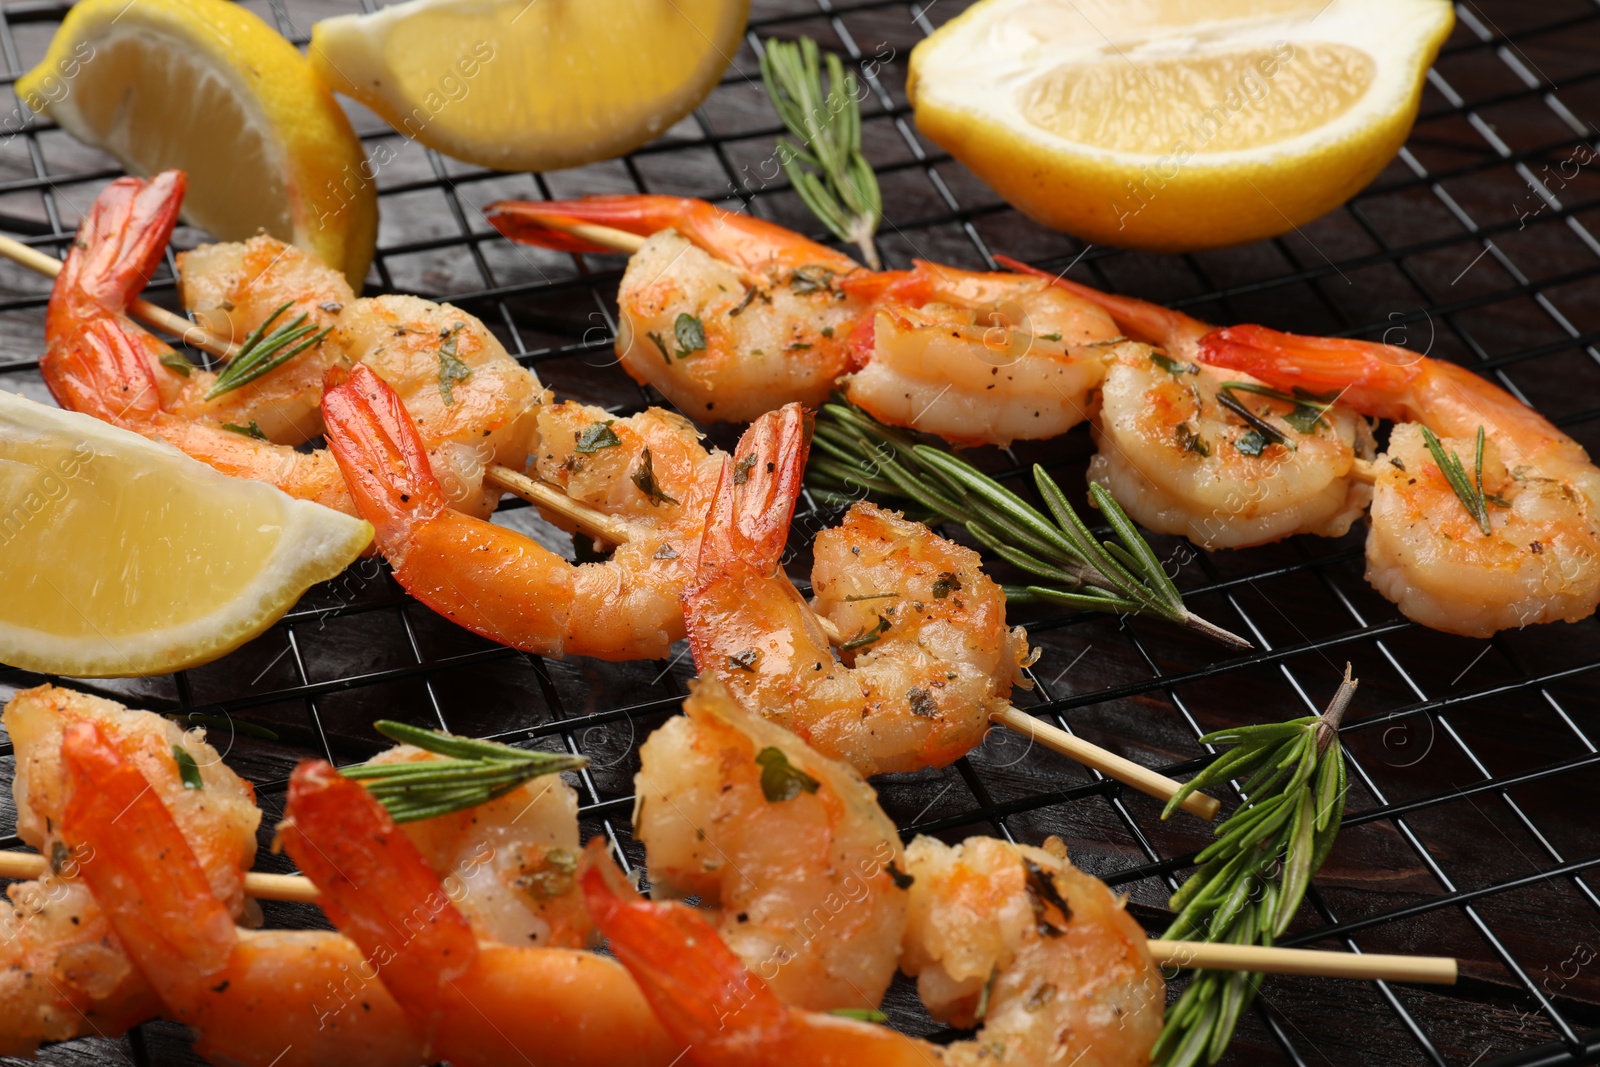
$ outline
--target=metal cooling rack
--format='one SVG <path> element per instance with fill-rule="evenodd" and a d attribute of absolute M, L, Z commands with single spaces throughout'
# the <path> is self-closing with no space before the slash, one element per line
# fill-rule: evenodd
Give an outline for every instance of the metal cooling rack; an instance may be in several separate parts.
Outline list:
<path fill-rule="evenodd" d="M 1539 5 L 1467 3 L 1428 83 L 1417 128 L 1397 160 L 1348 206 L 1277 240 L 1225 252 L 1162 257 L 1088 247 L 1027 222 L 914 130 L 903 92 L 907 52 L 961 3 L 761 1 L 735 65 L 704 106 L 658 141 L 622 160 L 541 176 L 489 174 L 421 150 L 357 107 L 356 122 L 370 148 L 393 157 L 379 169 L 384 224 L 368 293 L 394 289 L 449 299 L 481 317 L 560 394 L 627 412 L 658 400 L 611 366 L 618 257 L 574 257 L 512 247 L 492 232 L 478 209 L 490 199 L 650 190 L 720 199 L 808 232 L 816 228 L 769 160 L 778 124 L 753 77 L 760 37 L 806 35 L 865 64 L 867 152 L 881 174 L 888 211 L 882 246 L 893 267 L 915 256 L 983 269 L 997 250 L 1221 323 L 1258 322 L 1299 332 L 1381 338 L 1465 363 L 1528 400 L 1600 455 L 1600 183 L 1595 179 L 1600 84 L 1600 8 L 1585 0 Z M 1158 622 L 1084 615 L 1020 614 L 1042 649 L 1029 710 L 1173 775 L 1193 771 L 1206 756 L 1194 739 L 1208 729 L 1317 711 L 1349 659 L 1363 683 L 1345 733 L 1353 792 L 1341 841 L 1317 882 L 1287 943 L 1353 950 L 1457 954 L 1464 978 L 1453 990 L 1271 977 L 1228 1054 L 1229 1064 L 1572 1064 L 1600 1060 L 1600 825 L 1600 712 L 1590 672 L 1600 665 L 1600 622 L 1539 627 L 1481 642 L 1443 636 L 1408 624 L 1362 581 L 1361 531 L 1339 541 L 1304 538 L 1245 552 L 1205 554 L 1171 538 L 1155 540 L 1197 611 L 1252 638 L 1260 651 L 1234 658 Z M 218 663 L 165 678 L 73 684 L 155 710 L 194 710 L 231 717 L 240 729 L 212 731 L 233 766 L 259 786 L 269 835 L 289 769 L 303 755 L 357 761 L 380 747 L 369 721 L 380 716 L 585 753 L 594 761 L 579 782 L 585 836 L 604 831 L 631 864 L 643 859 L 628 830 L 637 742 L 675 709 L 691 671 L 684 653 L 663 664 L 548 661 L 477 640 L 412 602 L 370 562 L 313 591 L 270 633 Z M 1165 925 L 1164 901 L 1207 836 L 1191 819 L 1160 823 L 1153 801 L 999 734 L 953 767 L 879 782 L 885 807 L 907 833 L 1064 836 L 1078 864 L 1120 888 L 1149 929 Z M 0 225 L 57 254 L 115 163 L 20 110 L 0 123 Z M 45 398 L 36 368 L 46 284 L 8 265 L 0 267 L 0 386 Z M 49 1062 L 194 1062 L 182 1028 L 151 1022 L 122 1039 L 84 1039 L 44 1050 Z M 9 84 L 40 57 L 66 6 L 50 0 L 0 4 L 0 42 Z M 983 457 L 1008 478 L 1037 460 L 1076 488 L 1092 445 L 1084 432 Z M 302 45 L 313 21 L 348 5 L 272 1 L 250 5 Z M 893 1024 L 914 1033 L 939 1033 L 901 982 L 887 1003 Z M 834 519 L 809 502 L 798 517 L 793 572 L 803 578 L 809 534 Z M 496 517 L 559 546 L 559 534 L 510 504 Z M 269 923 L 322 925 L 312 908 L 268 903 Z M 0 699 L 46 678 L 0 667 Z M 0 777 L 10 777 L 10 745 L 0 746 Z M 149 295 L 171 303 L 170 277 Z M 264 848 L 258 867 L 284 869 Z"/>

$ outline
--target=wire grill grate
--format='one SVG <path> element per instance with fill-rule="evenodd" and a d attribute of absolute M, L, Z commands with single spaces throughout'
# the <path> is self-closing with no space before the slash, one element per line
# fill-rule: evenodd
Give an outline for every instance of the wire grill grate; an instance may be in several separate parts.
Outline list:
<path fill-rule="evenodd" d="M 760 4 L 735 67 L 695 116 L 627 158 L 571 172 L 515 177 L 469 168 L 408 143 L 358 108 L 357 129 L 384 156 L 377 286 L 448 299 L 481 317 L 560 394 L 626 412 L 657 400 L 610 366 L 619 258 L 562 256 L 508 246 L 481 219 L 489 199 L 649 190 L 720 199 L 809 232 L 815 228 L 769 158 L 778 126 L 753 77 L 760 37 L 808 35 L 866 65 L 865 138 L 889 207 L 881 245 L 892 266 L 916 256 L 982 269 L 997 250 L 1217 321 L 1383 339 L 1465 363 L 1537 406 L 1596 453 L 1600 440 L 1600 186 L 1593 173 L 1600 88 L 1600 10 L 1589 3 L 1457 5 L 1458 26 L 1430 76 L 1417 127 L 1398 161 L 1346 207 L 1281 239 L 1227 252 L 1161 257 L 1088 247 L 1025 222 L 914 130 L 903 92 L 905 54 L 960 7 L 944 2 L 780 0 Z M 1197 611 L 1254 639 L 1258 650 L 1231 658 L 1159 623 L 1076 614 L 1023 614 L 1042 655 L 1029 710 L 1172 774 L 1194 771 L 1206 755 L 1194 739 L 1210 728 L 1319 710 L 1348 658 L 1364 684 L 1345 730 L 1353 788 L 1344 834 L 1286 942 L 1355 951 L 1447 952 L 1463 958 L 1463 984 L 1449 990 L 1272 978 L 1229 1053 L 1228 1063 L 1570 1064 L 1600 1060 L 1600 851 L 1595 622 L 1506 633 L 1486 643 L 1446 637 L 1409 625 L 1362 581 L 1360 532 L 1338 542 L 1304 538 L 1239 553 L 1203 554 L 1174 539 L 1154 539 Z M 579 784 L 585 835 L 603 831 L 631 864 L 643 859 L 627 830 L 638 741 L 674 710 L 691 672 L 684 653 L 665 663 L 547 661 L 477 640 L 409 601 L 380 566 L 365 564 L 313 592 L 270 633 L 219 663 L 170 677 L 88 685 L 141 707 L 201 710 L 272 728 L 277 742 L 237 732 L 227 758 L 258 786 L 271 826 L 293 761 L 310 754 L 350 763 L 379 747 L 369 723 L 379 715 L 584 753 L 594 761 Z M 1152 930 L 1205 830 L 1159 819 L 1152 801 L 998 734 L 952 768 L 882 782 L 884 807 L 907 832 L 1066 838 L 1079 865 L 1119 887 Z M 0 123 L 0 226 L 59 255 L 81 210 L 118 168 L 21 110 Z M 9 84 L 39 57 L 66 6 L 49 0 L 0 5 L 0 42 Z M 193 1059 L 176 1027 L 155 1022 L 120 1041 L 84 1040 L 44 1051 L 61 1062 L 119 1055 L 139 1064 Z M 0 329 L 10 353 L 38 352 L 46 284 L 6 265 L 0 274 Z M 985 457 L 1008 478 L 1037 461 L 1076 486 L 1092 444 L 1083 432 Z M 311 21 L 350 6 L 276 0 L 250 5 L 303 45 Z M 35 358 L 0 357 L 0 385 L 43 398 Z M 900 984 L 887 1005 L 894 1023 L 917 1033 L 935 1030 Z M 810 501 L 797 517 L 793 574 L 804 574 L 806 535 L 833 520 Z M 313 909 L 268 904 L 272 923 L 319 925 Z M 551 538 L 526 509 L 504 507 L 498 520 Z M 0 667 L 0 697 L 43 679 Z M 170 275 L 150 295 L 171 304 Z M 283 869 L 264 849 L 260 867 Z"/>

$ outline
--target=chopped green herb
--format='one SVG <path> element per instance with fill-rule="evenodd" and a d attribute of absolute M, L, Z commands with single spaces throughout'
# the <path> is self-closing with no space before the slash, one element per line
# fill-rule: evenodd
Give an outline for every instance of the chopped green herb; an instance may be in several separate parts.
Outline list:
<path fill-rule="evenodd" d="M 1177 442 L 1187 451 L 1206 457 L 1210 456 L 1210 447 L 1204 440 L 1186 421 L 1175 426 L 1174 436 Z"/>
<path fill-rule="evenodd" d="M 438 378 L 440 394 L 447 406 L 453 404 L 453 386 L 456 382 L 466 380 L 472 373 L 471 368 L 459 358 L 457 351 L 457 336 L 466 323 L 458 322 L 441 332 L 442 340 L 438 355 L 440 365 Z"/>
<path fill-rule="evenodd" d="M 790 276 L 789 283 L 792 290 L 799 294 L 803 294 L 830 289 L 835 272 L 821 266 L 807 266 L 796 269 Z"/>
<path fill-rule="evenodd" d="M 663 338 L 657 332 L 647 332 L 648 337 L 658 348 L 661 352 L 664 359 L 670 367 L 672 357 L 669 349 Z"/>
<path fill-rule="evenodd" d="M 678 345 L 677 358 L 681 360 L 696 352 L 706 350 L 706 337 L 701 319 L 687 313 L 680 313 L 675 320 L 674 332 Z"/>
<path fill-rule="evenodd" d="M 1051 876 L 1033 860 L 1024 857 L 1025 883 L 1035 917 L 1036 929 L 1041 936 L 1052 938 L 1060 936 L 1066 932 L 1064 926 L 1058 926 L 1050 920 L 1048 906 L 1053 906 L 1060 912 L 1063 922 L 1071 920 L 1072 911 L 1067 901 L 1062 897 Z"/>
<path fill-rule="evenodd" d="M 1062 335 L 1058 332 L 1047 334 L 1042 334 L 1036 335 L 1038 339 L 1054 342 L 1058 342 L 1062 340 Z"/>
<path fill-rule="evenodd" d="M 1483 486 L 1482 473 L 1485 438 L 1484 428 L 1480 425 L 1477 432 L 1475 455 L 1475 480 L 1469 481 L 1459 455 L 1453 451 L 1447 455 L 1437 437 L 1425 425 L 1421 430 L 1424 441 L 1439 468 L 1468 513 L 1477 523 L 1483 534 L 1489 536 L 1492 532 Z"/>
<path fill-rule="evenodd" d="M 932 588 L 932 593 L 935 599 L 944 599 L 953 591 L 959 591 L 962 587 L 958 575 L 953 572 L 942 572 L 935 581 Z"/>
<path fill-rule="evenodd" d="M 218 375 L 203 399 L 210 400 L 241 387 L 263 376 L 289 360 L 317 345 L 331 332 L 332 326 L 318 331 L 315 323 L 307 323 L 307 314 L 302 314 L 291 322 L 268 333 L 274 323 L 294 302 L 287 301 L 274 310 L 243 342 L 238 351 Z"/>
<path fill-rule="evenodd" d="M 176 351 L 169 350 L 159 357 L 159 363 L 183 377 L 188 378 L 194 369 L 192 364 L 184 357 Z"/>
<path fill-rule="evenodd" d="M 735 653 L 727 658 L 729 670 L 740 670 L 750 673 L 754 673 L 756 663 L 761 659 L 761 649 L 751 647 Z"/>
<path fill-rule="evenodd" d="M 743 485 L 747 483 L 750 472 L 758 461 L 758 457 L 753 453 L 738 460 L 734 466 L 732 480 L 734 485 Z"/>
<path fill-rule="evenodd" d="M 653 469 L 653 458 L 650 450 L 647 446 L 641 451 L 639 467 L 631 474 L 631 479 L 638 489 L 643 493 L 653 506 L 660 507 L 663 503 L 680 504 L 678 500 L 662 490 L 657 481 Z"/>
<path fill-rule="evenodd" d="M 222 429 L 255 439 L 264 441 L 269 440 L 259 426 L 256 420 L 252 420 L 247 427 L 229 423 L 220 424 Z"/>
<path fill-rule="evenodd" d="M 620 439 L 611 428 L 614 420 L 605 420 L 591 424 L 583 430 L 574 446 L 575 453 L 593 454 L 603 449 L 620 445 Z"/>
<path fill-rule="evenodd" d="M 537 900 L 546 901 L 564 896 L 572 890 L 578 866 L 577 856 L 570 849 L 555 847 L 544 854 L 542 868 L 519 876 L 515 881 L 516 886 L 526 891 Z"/>
<path fill-rule="evenodd" d="M 173 756 L 183 785 L 186 790 L 202 790 L 204 785 L 200 770 L 193 757 L 187 750 L 180 745 L 174 744 L 172 748 Z"/>
<path fill-rule="evenodd" d="M 890 629 L 890 622 L 886 617 L 880 614 L 876 625 L 870 630 L 863 629 L 858 631 L 856 635 L 845 641 L 839 646 L 842 650 L 849 651 L 864 647 L 877 641 L 882 635 Z"/>
<path fill-rule="evenodd" d="M 1198 365 L 1175 360 L 1160 352 L 1152 351 L 1149 357 L 1152 362 L 1170 374 L 1176 376 L 1184 374 L 1199 374 L 1199 369 Z"/>
<path fill-rule="evenodd" d="M 888 1016 L 880 1010 L 867 1008 L 837 1008 L 828 1010 L 828 1014 L 864 1022 L 883 1023 L 888 1022 Z"/>
<path fill-rule="evenodd" d="M 1315 394 L 1297 387 L 1292 395 L 1261 384 L 1237 381 L 1226 381 L 1220 387 L 1223 392 L 1236 391 L 1246 392 L 1295 405 L 1291 411 L 1283 416 L 1284 421 L 1299 432 L 1308 435 L 1314 433 L 1326 412 L 1331 408 L 1338 394 Z"/>
<path fill-rule="evenodd" d="M 1236 415 L 1268 442 L 1282 445 L 1292 451 L 1297 451 L 1297 445 L 1292 442 L 1289 437 L 1259 415 L 1249 410 L 1226 390 L 1221 390 L 1216 398 L 1220 406 Z"/>
<path fill-rule="evenodd" d="M 823 326 L 819 331 L 822 337 L 831 339 L 834 334 L 833 326 Z"/>
<path fill-rule="evenodd" d="M 1257 457 L 1261 455 L 1268 443 L 1266 438 L 1254 428 L 1248 430 L 1234 441 L 1236 448 L 1241 454 L 1252 457 Z"/>
<path fill-rule="evenodd" d="M 747 289 L 741 302 L 729 311 L 729 317 L 736 317 L 742 313 L 752 302 L 757 296 L 759 291 L 755 286 Z"/>
<path fill-rule="evenodd" d="M 801 792 L 816 793 L 821 783 L 813 777 L 792 765 L 778 747 L 767 747 L 760 751 L 754 760 L 762 767 L 761 782 L 763 793 L 767 801 L 775 803 L 787 801 L 796 798 Z"/>

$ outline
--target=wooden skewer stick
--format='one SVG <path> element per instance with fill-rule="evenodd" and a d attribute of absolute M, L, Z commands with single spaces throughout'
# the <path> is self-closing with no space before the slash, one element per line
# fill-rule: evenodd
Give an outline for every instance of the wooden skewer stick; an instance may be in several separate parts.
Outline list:
<path fill-rule="evenodd" d="M 1146 943 L 1157 966 L 1320 976 L 1364 980 L 1382 980 L 1454 985 L 1458 966 L 1454 958 L 1366 954 L 1159 940 L 1151 939 Z M 316 904 L 320 894 L 305 876 L 249 872 L 244 877 L 245 894 L 260 899 Z M 0 850 L 0 877 L 26 881 L 44 876 L 49 864 L 42 854 Z"/>
<path fill-rule="evenodd" d="M 610 248 L 620 253 L 634 254 L 644 245 L 645 237 L 612 227 L 560 218 L 543 219 L 542 224 L 550 229 L 566 233 Z"/>
<path fill-rule="evenodd" d="M 187 319 L 141 299 L 136 299 L 128 308 L 133 317 L 186 343 L 224 359 L 231 359 L 237 352 L 238 346 L 214 335 Z M 0 255 L 47 277 L 55 278 L 62 270 L 62 261 L 4 235 L 0 235 Z"/>
<path fill-rule="evenodd" d="M 1182 788 L 1180 783 L 1038 720 L 1012 706 L 992 717 L 993 721 L 1024 734 L 1045 747 L 1103 773 L 1138 790 L 1165 801 Z M 630 524 L 571 500 L 560 490 L 503 465 L 490 465 L 485 473 L 485 480 L 571 522 L 589 537 L 614 545 L 625 543 L 630 537 Z M 140 300 L 132 308 L 135 315 L 210 352 L 231 354 L 232 346 L 194 323 Z M 644 239 L 609 227 L 561 220 L 551 226 L 598 243 L 612 244 L 626 251 L 635 251 Z M 62 262 L 0 234 L 0 254 L 52 278 L 60 272 Z M 1215 818 L 1220 805 L 1216 799 L 1197 792 L 1184 800 L 1183 809 L 1207 821 Z M 831 643 L 840 644 L 844 640 L 830 620 L 818 618 Z"/>

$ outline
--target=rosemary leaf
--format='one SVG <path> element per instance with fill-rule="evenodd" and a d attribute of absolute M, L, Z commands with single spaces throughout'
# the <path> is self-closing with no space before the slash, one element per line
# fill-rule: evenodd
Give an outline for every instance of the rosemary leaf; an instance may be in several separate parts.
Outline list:
<path fill-rule="evenodd" d="M 292 300 L 280 305 L 253 331 L 248 335 L 237 353 L 217 376 L 212 386 L 205 395 L 206 400 L 214 399 L 252 382 L 320 343 L 331 331 L 331 327 L 318 331 L 315 324 L 307 322 L 307 315 L 303 314 L 284 326 L 273 329 L 272 324 L 294 304 Z"/>
<path fill-rule="evenodd" d="M 1475 483 L 1468 478 L 1459 455 L 1453 451 L 1446 453 L 1441 443 L 1431 430 L 1425 426 L 1421 427 L 1423 439 L 1435 462 L 1468 513 L 1478 524 L 1483 534 L 1487 536 L 1492 533 L 1482 482 L 1482 468 L 1485 434 L 1481 424 L 1478 429 L 1476 441 Z"/>
<path fill-rule="evenodd" d="M 1197 936 L 1212 943 L 1271 945 L 1287 928 L 1336 837 L 1344 806 L 1345 766 L 1337 730 L 1357 684 L 1347 664 L 1342 683 L 1323 715 L 1215 732 L 1202 740 L 1233 744 L 1185 787 L 1186 791 L 1250 772 L 1243 805 L 1215 828 L 1216 841 L 1196 857 L 1199 867 L 1168 902 L 1175 916 L 1161 938 L 1173 941 Z M 1156 1067 L 1183 1067 L 1216 1063 L 1225 1052 L 1239 1019 L 1260 989 L 1261 974 L 1198 971 L 1172 1009 L 1151 1058 Z M 1177 808 L 1186 792 L 1178 794 L 1163 812 L 1164 818 Z"/>
<path fill-rule="evenodd" d="M 837 238 L 857 243 L 869 268 L 882 268 L 873 238 L 882 214 L 881 193 L 874 173 L 862 154 L 859 85 L 853 72 L 846 72 L 838 55 L 826 55 L 827 81 L 824 87 L 821 56 L 815 41 L 803 37 L 797 43 L 768 39 L 760 61 L 763 84 L 781 120 L 800 145 L 779 139 L 776 149 L 784 171 L 802 201 Z"/>
<path fill-rule="evenodd" d="M 1183 625 L 1238 649 L 1251 647 L 1248 642 L 1190 613 L 1158 558 L 1107 490 L 1092 483 L 1089 496 L 1112 528 L 1114 539 L 1102 542 L 1094 535 L 1041 465 L 1032 470 L 1035 487 L 1046 508 L 1040 510 L 961 458 L 880 423 L 859 408 L 842 402 L 826 404 L 818 416 L 813 440 L 817 448 L 807 468 L 807 480 L 814 493 L 828 504 L 845 505 L 865 493 L 895 506 L 910 502 L 930 520 L 961 524 L 989 554 L 1042 581 L 1007 590 L 1007 598 L 1048 602 L 1089 610 L 1152 615 Z"/>
<path fill-rule="evenodd" d="M 447 757 L 441 760 L 359 764 L 340 770 L 347 777 L 362 781 L 397 822 L 416 821 L 479 806 L 508 793 L 536 777 L 587 766 L 585 757 L 520 749 L 495 742 L 466 738 L 382 719 L 373 725 L 384 736 Z"/>

